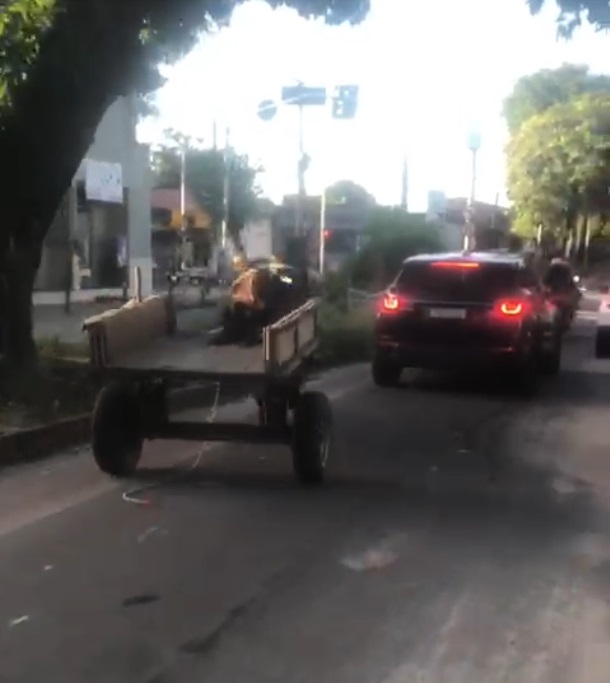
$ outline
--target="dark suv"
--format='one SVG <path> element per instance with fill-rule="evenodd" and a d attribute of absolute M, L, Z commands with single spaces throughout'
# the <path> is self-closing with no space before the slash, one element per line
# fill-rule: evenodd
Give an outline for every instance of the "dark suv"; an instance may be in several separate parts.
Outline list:
<path fill-rule="evenodd" d="M 397 277 L 379 303 L 375 327 L 375 349 L 372 371 L 374 382 L 383 387 L 398 382 L 403 368 L 411 367 L 441 370 L 483 369 L 491 371 L 503 371 L 528 391 L 534 389 L 538 373 L 555 374 L 560 370 L 562 338 L 559 313 L 547 296 L 537 275 L 520 256 L 501 252 L 461 253 L 421 255 L 406 259 Z"/>

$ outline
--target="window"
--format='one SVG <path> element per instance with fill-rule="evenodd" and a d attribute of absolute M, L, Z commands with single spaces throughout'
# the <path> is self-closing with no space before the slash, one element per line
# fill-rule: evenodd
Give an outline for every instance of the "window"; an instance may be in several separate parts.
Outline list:
<path fill-rule="evenodd" d="M 514 289 L 517 284 L 517 270 L 515 266 L 504 264 L 483 264 L 477 269 L 445 268 L 436 268 L 432 263 L 420 263 L 414 262 L 404 266 L 396 281 L 396 287 L 401 293 L 418 298 L 445 301 L 459 301 L 490 302 Z"/>

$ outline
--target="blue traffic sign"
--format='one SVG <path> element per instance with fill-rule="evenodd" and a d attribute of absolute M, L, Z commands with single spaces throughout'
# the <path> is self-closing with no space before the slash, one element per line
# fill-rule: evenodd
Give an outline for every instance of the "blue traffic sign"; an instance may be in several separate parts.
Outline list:
<path fill-rule="evenodd" d="M 272 100 L 264 100 L 259 104 L 257 113 L 260 118 L 264 121 L 270 121 L 276 116 L 277 112 L 277 104 Z"/>
<path fill-rule="evenodd" d="M 282 101 L 286 104 L 304 106 L 322 106 L 326 104 L 327 96 L 325 87 L 311 87 L 300 85 L 282 87 Z"/>

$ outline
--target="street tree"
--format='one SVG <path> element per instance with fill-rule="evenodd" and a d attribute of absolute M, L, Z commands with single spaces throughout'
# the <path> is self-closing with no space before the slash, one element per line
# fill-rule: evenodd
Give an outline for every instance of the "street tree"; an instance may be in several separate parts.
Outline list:
<path fill-rule="evenodd" d="M 188 147 L 185 154 L 185 184 L 197 202 L 209 212 L 213 224 L 217 230 L 224 216 L 223 204 L 224 200 L 225 154 L 223 150 L 213 149 L 202 149 Z M 247 220 L 255 216 L 257 209 L 257 199 L 262 194 L 256 178 L 263 168 L 251 164 L 247 155 L 238 154 L 230 150 L 226 160 L 229 183 L 229 208 L 228 225 L 229 233 L 235 238 Z M 154 150 L 152 162 L 155 186 L 159 187 L 178 188 L 180 184 L 180 153 L 174 146 L 164 146 Z"/>
<path fill-rule="evenodd" d="M 374 197 L 362 186 L 351 180 L 340 180 L 329 186 L 326 191 L 327 202 L 337 204 L 354 204 L 361 205 L 365 207 L 370 207 L 376 204 Z"/>
<path fill-rule="evenodd" d="M 50 0 L 5 0 L 0 11 L 0 157 L 6 170 L 0 192 L 3 220 L 0 229 L 0 312 L 3 318 L 2 349 L 12 367 L 28 366 L 37 358 L 32 337 L 31 293 L 42 251 L 43 239 L 81 161 L 93 141 L 94 133 L 106 109 L 121 95 L 150 92 L 161 84 L 158 65 L 174 61 L 193 47 L 204 29 L 227 23 L 238 0 Z M 369 10 L 369 0 L 266 0 L 272 6 L 289 5 L 305 17 L 322 17 L 330 24 L 361 21 Z"/>
<path fill-rule="evenodd" d="M 507 147 L 507 184 L 509 196 L 514 203 L 516 226 L 522 233 L 531 234 L 539 224 L 560 234 L 574 230 L 578 217 L 597 210 L 610 182 L 610 94 L 588 94 L 566 103 L 554 105 L 542 113 L 530 117 L 512 138 Z"/>
<path fill-rule="evenodd" d="M 574 31 L 584 23 L 589 23 L 599 30 L 607 30 L 610 25 L 610 6 L 607 0 L 554 0 L 553 4 L 558 8 L 557 25 L 559 35 L 566 38 L 570 38 Z M 527 0 L 530 10 L 534 14 L 538 14 L 545 5 L 550 4 L 549 0 Z"/>
<path fill-rule="evenodd" d="M 523 123 L 536 114 L 540 114 L 557 104 L 566 103 L 575 98 L 588 93 L 610 93 L 610 76 L 593 74 L 586 65 L 564 64 L 557 69 L 545 69 L 521 77 L 516 83 L 511 93 L 505 100 L 503 106 L 503 113 L 511 134 L 516 133 Z"/>
<path fill-rule="evenodd" d="M 358 287 L 380 289 L 386 286 L 398 272 L 404 259 L 415 254 L 440 251 L 442 247 L 441 237 L 437 227 L 427 222 L 424 214 L 410 214 L 398 207 L 376 206 L 371 210 L 368 223 L 365 229 L 365 235 L 368 239 L 365 245 L 355 257 L 350 267 L 351 282 Z"/>

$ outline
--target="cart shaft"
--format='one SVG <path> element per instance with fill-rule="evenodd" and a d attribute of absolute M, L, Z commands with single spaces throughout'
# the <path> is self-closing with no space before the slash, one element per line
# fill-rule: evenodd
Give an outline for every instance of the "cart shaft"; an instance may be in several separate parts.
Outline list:
<path fill-rule="evenodd" d="M 229 422 L 208 423 L 192 421 L 170 421 L 158 427 L 148 438 L 155 439 L 166 439 L 191 441 L 238 442 L 264 444 L 284 444 L 291 441 L 291 429 L 280 430 L 262 426 Z"/>

